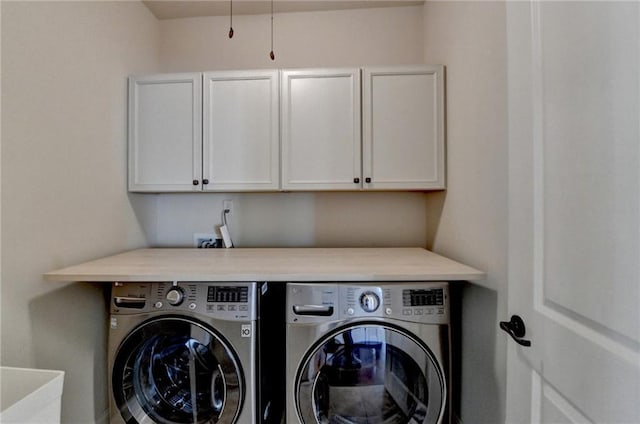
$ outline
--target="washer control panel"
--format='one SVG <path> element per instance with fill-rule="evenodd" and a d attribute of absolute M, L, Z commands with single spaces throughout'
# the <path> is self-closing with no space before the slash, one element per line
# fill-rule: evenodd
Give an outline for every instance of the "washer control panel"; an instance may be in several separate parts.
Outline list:
<path fill-rule="evenodd" d="M 258 283 L 212 282 L 191 282 L 180 281 L 174 282 L 116 283 L 112 284 L 111 305 L 111 313 L 120 315 L 159 312 L 171 313 L 190 312 L 204 314 L 220 320 L 255 320 L 257 316 L 256 304 L 257 288 Z"/>

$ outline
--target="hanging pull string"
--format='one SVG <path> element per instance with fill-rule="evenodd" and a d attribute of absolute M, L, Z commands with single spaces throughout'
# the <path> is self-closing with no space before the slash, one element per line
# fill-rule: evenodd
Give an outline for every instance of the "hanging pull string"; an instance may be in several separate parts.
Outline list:
<path fill-rule="evenodd" d="M 233 0 L 230 0 L 230 27 L 228 35 L 230 39 L 231 38 L 232 38 L 234 34 L 234 31 L 232 26 L 233 24 Z"/>
<path fill-rule="evenodd" d="M 273 7 L 273 0 L 271 0 L 271 50 L 269 55 L 272 61 L 275 60 L 275 57 L 273 49 L 273 45 L 274 35 L 273 37 L 274 31 L 274 27 L 273 20 L 274 22 Z"/>

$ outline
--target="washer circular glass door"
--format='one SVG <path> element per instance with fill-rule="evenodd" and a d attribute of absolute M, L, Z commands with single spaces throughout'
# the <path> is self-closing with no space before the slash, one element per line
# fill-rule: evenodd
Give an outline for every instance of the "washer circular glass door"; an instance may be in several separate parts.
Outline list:
<path fill-rule="evenodd" d="M 337 329 L 324 338 L 310 350 L 301 363 L 296 380 L 296 404 L 298 415 L 304 424 L 324 423 L 357 424 L 382 423 L 387 424 L 413 423 L 430 424 L 439 422 L 444 412 L 446 392 L 442 369 L 429 349 L 409 333 L 393 326 L 371 323 L 361 323 Z"/>
<path fill-rule="evenodd" d="M 115 401 L 124 420 L 129 424 L 150 422 L 159 423 L 207 423 L 232 424 L 240 410 L 244 395 L 242 372 L 234 352 L 221 336 L 203 323 L 191 318 L 167 316 L 146 321 L 134 329 L 123 342 L 117 352 L 112 373 L 112 388 Z"/>

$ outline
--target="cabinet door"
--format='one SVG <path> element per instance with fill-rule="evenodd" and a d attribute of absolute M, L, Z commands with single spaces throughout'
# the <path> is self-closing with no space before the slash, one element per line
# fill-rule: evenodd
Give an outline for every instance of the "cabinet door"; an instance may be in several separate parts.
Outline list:
<path fill-rule="evenodd" d="M 203 186 L 204 190 L 213 191 L 236 191 L 277 190 L 279 186 L 279 121 L 278 98 L 278 70 L 265 70 L 263 71 L 239 71 L 209 72 L 204 74 L 203 180 L 208 183 Z"/>
<path fill-rule="evenodd" d="M 201 145 L 202 141 L 201 118 L 201 73 L 190 73 L 186 74 L 172 74 L 129 77 L 129 190 L 145 192 L 180 191 L 199 191 L 201 187 Z"/>
<path fill-rule="evenodd" d="M 365 68 L 363 88 L 363 175 L 365 179 L 364 189 L 399 189 L 422 190 L 445 188 L 444 101 L 444 67 L 439 65 L 384 68 Z"/>
<path fill-rule="evenodd" d="M 286 190 L 305 190 L 312 189 L 325 190 L 352 190 L 361 188 L 360 75 L 359 69 L 325 69 L 321 70 L 282 70 L 282 92 L 281 101 L 282 123 L 282 188 Z"/>

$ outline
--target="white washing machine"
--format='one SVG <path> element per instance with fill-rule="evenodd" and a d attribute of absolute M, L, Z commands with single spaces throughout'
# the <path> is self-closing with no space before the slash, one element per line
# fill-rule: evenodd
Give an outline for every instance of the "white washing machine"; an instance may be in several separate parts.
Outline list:
<path fill-rule="evenodd" d="M 449 287 L 447 283 L 417 283 L 288 283 L 287 288 L 287 347 L 286 370 L 287 398 L 287 424 L 347 424 L 390 423 L 435 424 L 450 423 L 450 351 Z"/>
<path fill-rule="evenodd" d="M 268 291 L 267 286 L 257 283 L 183 282 L 155 282 L 151 283 L 116 283 L 112 286 L 109 343 L 110 420 L 112 424 L 160 423 L 164 424 L 187 423 L 248 424 L 279 422 L 282 415 L 283 403 L 277 390 L 264 391 L 260 388 L 271 383 L 268 366 L 261 379 L 260 337 L 268 337 L 269 326 L 259 319 L 260 308 Z"/>

